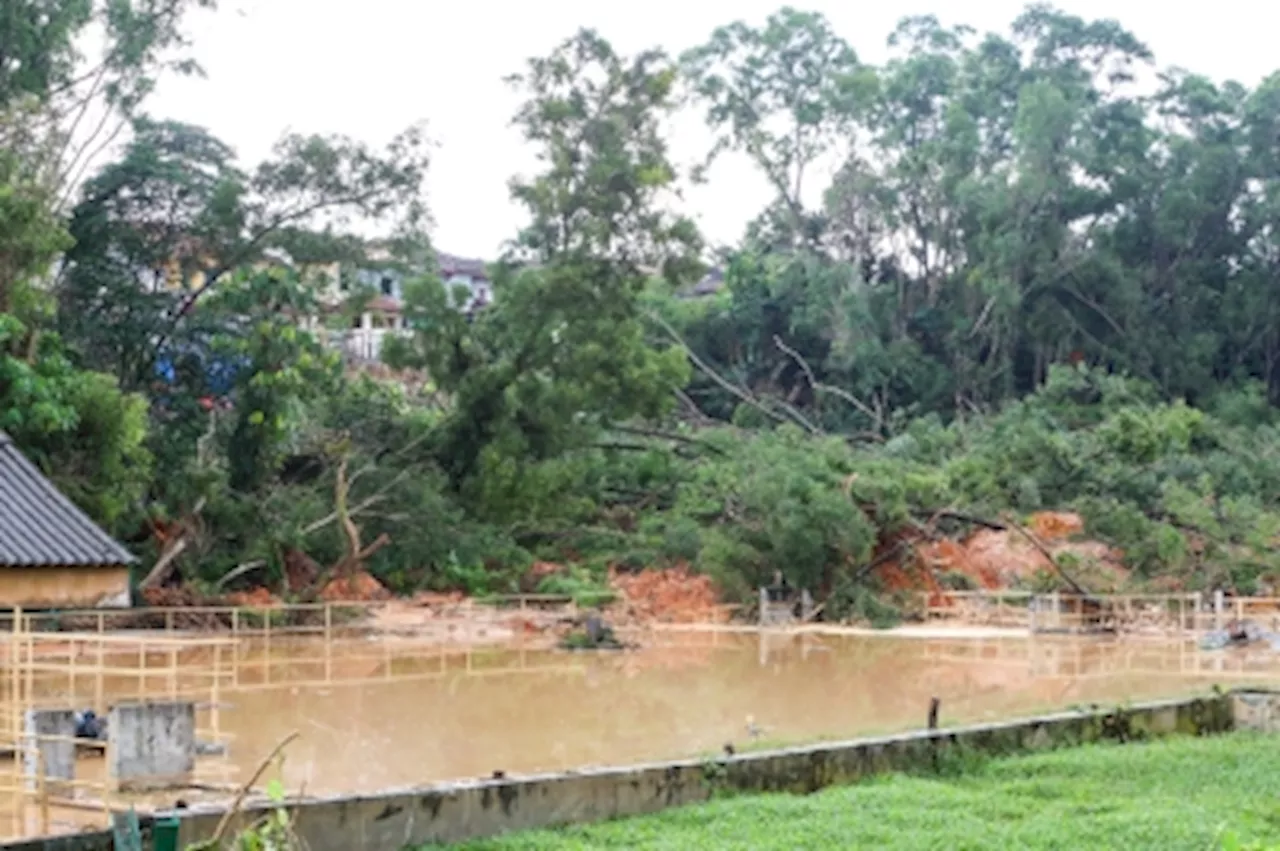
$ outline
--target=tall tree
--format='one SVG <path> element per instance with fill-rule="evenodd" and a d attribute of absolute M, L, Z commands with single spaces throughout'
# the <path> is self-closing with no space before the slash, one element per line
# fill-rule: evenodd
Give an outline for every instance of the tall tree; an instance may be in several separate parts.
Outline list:
<path fill-rule="evenodd" d="M 705 105 L 706 122 L 717 135 L 706 164 L 727 150 L 744 151 L 763 173 L 775 191 L 785 230 L 793 237 L 807 237 L 808 217 L 805 207 L 805 182 L 814 163 L 849 136 L 868 78 L 848 42 L 835 34 L 822 14 L 785 7 L 756 29 L 741 21 L 716 29 L 706 43 L 685 53 L 681 61 L 695 101 Z"/>
<path fill-rule="evenodd" d="M 436 280 L 421 281 L 411 291 L 411 322 L 418 331 L 412 352 L 400 354 L 425 365 L 438 386 L 454 400 L 439 435 L 436 455 L 456 488 L 477 495 L 489 487 L 493 501 L 518 478 L 511 465 L 552 457 L 582 443 L 604 424 L 636 415 L 652 415 L 663 409 L 686 378 L 682 353 L 648 347 L 637 299 L 651 272 L 684 280 L 697 270 L 698 235 L 689 221 L 664 212 L 661 202 L 677 178 L 660 131 L 662 120 L 673 107 L 674 65 L 657 50 L 623 58 L 596 32 L 582 31 L 544 58 L 530 60 L 526 72 L 511 79 L 527 96 L 514 122 L 537 151 L 544 170 L 531 179 L 512 181 L 511 194 L 530 212 L 530 223 L 514 242 L 496 280 L 494 304 L 471 320 L 458 312 Z"/>

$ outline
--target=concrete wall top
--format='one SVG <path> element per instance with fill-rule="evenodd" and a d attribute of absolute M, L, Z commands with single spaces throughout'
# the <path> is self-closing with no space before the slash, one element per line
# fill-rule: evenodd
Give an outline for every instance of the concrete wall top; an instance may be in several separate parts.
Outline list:
<path fill-rule="evenodd" d="M 518 831 L 653 813 L 667 808 L 709 800 L 720 788 L 742 791 L 812 791 L 880 773 L 926 767 L 947 749 L 957 747 L 997 755 L 1104 740 L 1128 741 L 1173 734 L 1210 734 L 1235 729 L 1239 712 L 1243 725 L 1280 718 L 1280 695 L 1251 691 L 1184 700 L 1168 700 L 1106 710 L 1062 712 L 1011 721 L 795 747 L 707 760 L 692 759 L 498 779 L 474 780 L 359 795 L 336 796 L 287 802 L 298 832 L 311 851 L 397 851 L 411 845 L 459 841 Z M 48 840 L 32 840 L 0 845 L 18 851 L 111 851 L 109 831 Z M 172 814 L 181 818 L 181 847 L 210 837 L 226 810 L 204 805 Z M 232 830 L 271 811 L 259 803 L 232 819 Z M 1280 722 L 1260 728 L 1280 730 Z"/>

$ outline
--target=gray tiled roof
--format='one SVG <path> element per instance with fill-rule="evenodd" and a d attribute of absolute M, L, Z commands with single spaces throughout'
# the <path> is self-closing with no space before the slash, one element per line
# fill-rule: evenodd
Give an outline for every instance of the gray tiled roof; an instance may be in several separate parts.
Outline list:
<path fill-rule="evenodd" d="M 133 564 L 134 557 L 61 493 L 21 452 L 8 435 L 0 430 L 0 566 L 96 566 Z"/>
<path fill-rule="evenodd" d="M 437 264 L 441 273 L 447 276 L 460 274 L 487 278 L 486 262 L 479 259 L 465 258 L 437 251 Z"/>

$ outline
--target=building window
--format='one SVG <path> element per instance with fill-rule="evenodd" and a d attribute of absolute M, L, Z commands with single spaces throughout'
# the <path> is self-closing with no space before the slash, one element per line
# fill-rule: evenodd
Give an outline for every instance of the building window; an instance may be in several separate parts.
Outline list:
<path fill-rule="evenodd" d="M 388 275 L 384 275 L 381 279 L 381 291 L 384 296 L 393 296 L 393 291 L 394 281 L 392 277 Z"/>

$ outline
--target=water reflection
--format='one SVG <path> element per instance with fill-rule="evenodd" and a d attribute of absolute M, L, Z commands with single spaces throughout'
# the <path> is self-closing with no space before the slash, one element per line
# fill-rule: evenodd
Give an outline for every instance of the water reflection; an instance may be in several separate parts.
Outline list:
<path fill-rule="evenodd" d="M 645 649 L 629 653 L 575 654 L 529 649 L 443 656 L 433 650 L 403 648 L 379 663 L 344 666 L 360 680 L 346 685 L 337 677 L 325 685 L 289 685 L 290 675 L 305 683 L 312 677 L 304 666 L 283 660 L 230 692 L 221 724 L 234 735 L 232 759 L 246 771 L 289 731 L 300 730 L 303 738 L 290 747 L 285 769 L 288 785 L 314 792 L 360 791 L 502 772 L 513 774 L 719 752 L 726 742 L 745 743 L 748 716 L 774 741 L 794 742 L 923 727 L 931 696 L 941 697 L 944 725 L 999 718 L 1079 704 L 1103 704 L 1207 691 L 1209 685 L 1280 680 L 1280 656 L 1200 652 L 1191 644 L 1120 643 L 1083 639 L 924 640 L 778 633 L 670 633 L 657 633 Z"/>

